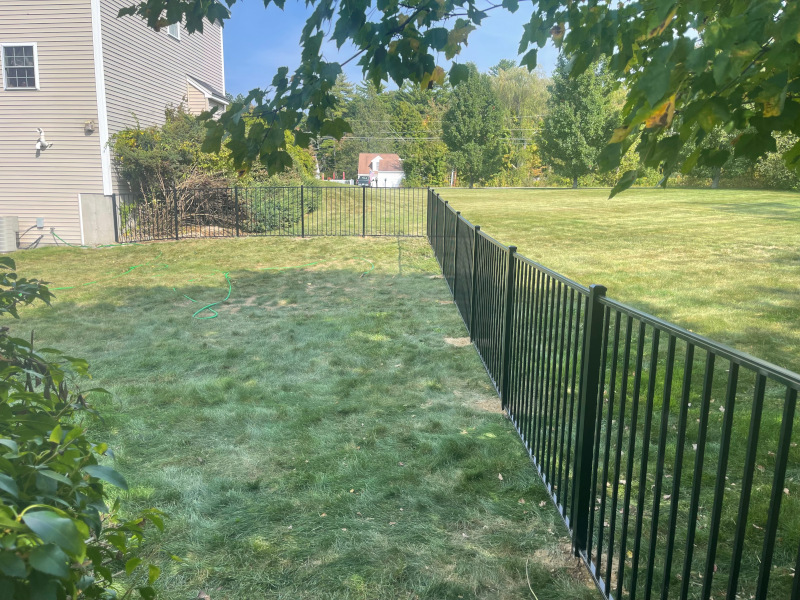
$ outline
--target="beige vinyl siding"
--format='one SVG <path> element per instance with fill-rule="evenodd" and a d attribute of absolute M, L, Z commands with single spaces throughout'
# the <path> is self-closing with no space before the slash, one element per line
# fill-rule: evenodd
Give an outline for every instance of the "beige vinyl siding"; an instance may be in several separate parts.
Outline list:
<path fill-rule="evenodd" d="M 53 243 L 50 228 L 69 243 L 81 243 L 78 193 L 103 193 L 99 131 L 86 135 L 83 128 L 86 121 L 98 122 L 93 51 L 90 0 L 0 0 L 0 44 L 37 43 L 40 90 L 4 90 L 0 85 L 0 215 L 19 215 L 21 232 L 35 224 L 37 217 L 44 217 L 44 230 L 33 229 L 21 239 L 26 246 L 43 233 L 42 243 Z M 37 127 L 42 128 L 53 147 L 36 155 Z"/>
<path fill-rule="evenodd" d="M 187 83 L 187 110 L 192 114 L 198 115 L 204 111 L 208 110 L 207 101 L 204 94 L 192 85 Z"/>
<path fill-rule="evenodd" d="M 187 102 L 187 76 L 193 76 L 220 91 L 224 91 L 222 56 L 221 26 L 206 23 L 203 33 L 190 34 L 181 26 L 180 41 L 168 35 L 165 28 L 157 32 L 147 27 L 145 22 L 137 16 L 117 18 L 119 9 L 131 4 L 130 0 L 101 0 L 102 20 L 102 39 L 109 131 L 111 135 L 127 127 L 134 126 L 137 120 L 142 127 L 162 124 L 165 119 L 165 110 L 169 105 L 174 107 Z M 115 190 L 119 186 L 115 180 Z"/>

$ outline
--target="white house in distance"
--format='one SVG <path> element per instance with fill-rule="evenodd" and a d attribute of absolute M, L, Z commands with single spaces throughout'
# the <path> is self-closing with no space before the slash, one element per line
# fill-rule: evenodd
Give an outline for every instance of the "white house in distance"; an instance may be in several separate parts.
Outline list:
<path fill-rule="evenodd" d="M 139 17 L 116 18 L 119 10 L 131 4 L 129 0 L 0 0 L 0 64 L 3 73 L 0 94 L 0 217 L 18 217 L 21 247 L 55 242 L 54 234 L 74 245 L 113 242 L 112 195 L 120 189 L 107 143 L 111 135 L 138 123 L 143 127 L 163 124 L 167 107 L 181 105 L 194 114 L 225 104 L 222 27 L 206 23 L 203 33 L 189 34 L 180 24 L 155 32 Z"/>
<path fill-rule="evenodd" d="M 359 156 L 358 173 L 358 177 L 369 176 L 371 187 L 400 187 L 404 176 L 404 172 L 402 164 L 402 160 L 397 154 L 385 153 L 380 154 L 360 153 Z"/>

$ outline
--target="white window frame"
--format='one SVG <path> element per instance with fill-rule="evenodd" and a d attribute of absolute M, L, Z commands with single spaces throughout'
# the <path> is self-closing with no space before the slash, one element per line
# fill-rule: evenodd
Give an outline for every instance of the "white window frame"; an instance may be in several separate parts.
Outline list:
<path fill-rule="evenodd" d="M 14 92 L 18 91 L 29 91 L 33 89 L 40 90 L 39 70 L 38 61 L 38 46 L 36 42 L 14 42 L 12 43 L 0 43 L 0 67 L 2 70 L 3 90 Z M 6 79 L 5 48 L 10 47 L 22 47 L 29 46 L 33 48 L 34 68 L 35 88 L 25 87 L 9 87 Z"/>
<path fill-rule="evenodd" d="M 166 29 L 169 36 L 176 40 L 180 41 L 180 23 L 173 23 L 175 24 L 168 25 Z M 172 32 L 174 27 L 174 33 Z"/>

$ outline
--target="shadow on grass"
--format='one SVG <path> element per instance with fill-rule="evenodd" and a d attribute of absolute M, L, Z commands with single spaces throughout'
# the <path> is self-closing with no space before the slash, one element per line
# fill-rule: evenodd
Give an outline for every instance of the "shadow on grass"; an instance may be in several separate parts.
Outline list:
<path fill-rule="evenodd" d="M 126 499 L 135 506 L 157 506 L 170 514 L 167 531 L 145 550 L 163 567 L 162 593 L 165 598 L 187 598 L 204 589 L 212 598 L 518 598 L 530 596 L 529 584 L 539 598 L 595 598 L 598 594 L 565 548 L 564 528 L 509 422 L 486 404 L 498 401 L 473 348 L 449 345 L 445 340 L 466 335 L 445 286 L 426 263 L 401 262 L 397 272 L 370 271 L 353 261 L 331 268 L 323 266 L 277 271 L 230 270 L 231 298 L 215 306 L 217 319 L 192 319 L 197 307 L 224 299 L 228 288 L 223 277 L 209 269 L 192 282 L 167 272 L 160 281 L 146 273 L 70 297 L 65 292 L 52 309 L 32 309 L 20 326 L 35 328 L 40 341 L 89 359 L 97 384 L 111 390 L 114 398 L 94 399 L 105 420 L 93 433 L 115 447 L 117 465 L 133 486 Z"/>

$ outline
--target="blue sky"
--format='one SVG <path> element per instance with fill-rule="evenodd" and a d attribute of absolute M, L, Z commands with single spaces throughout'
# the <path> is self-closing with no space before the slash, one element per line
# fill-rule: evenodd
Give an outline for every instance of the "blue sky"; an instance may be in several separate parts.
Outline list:
<path fill-rule="evenodd" d="M 234 94 L 245 93 L 256 87 L 266 87 L 279 67 L 287 66 L 292 70 L 299 64 L 301 51 L 299 41 L 302 28 L 310 11 L 302 2 L 287 2 L 284 12 L 273 6 L 266 10 L 261 0 L 241 0 L 232 7 L 232 17 L 225 25 L 224 38 L 226 91 Z M 481 71 L 486 71 L 505 57 L 518 60 L 517 50 L 523 31 L 523 24 L 529 20 L 532 8 L 523 4 L 515 14 L 500 10 L 493 11 L 480 27 L 470 35 L 469 44 L 455 60 L 459 62 L 475 62 Z M 322 46 L 326 60 L 342 62 L 353 54 L 352 48 L 338 51 L 333 43 Z M 539 63 L 548 75 L 554 67 L 557 55 L 555 49 L 549 46 L 539 52 Z M 345 67 L 345 73 L 353 82 L 363 79 L 356 60 Z M 440 64 L 446 68 L 448 64 L 442 54 Z"/>

